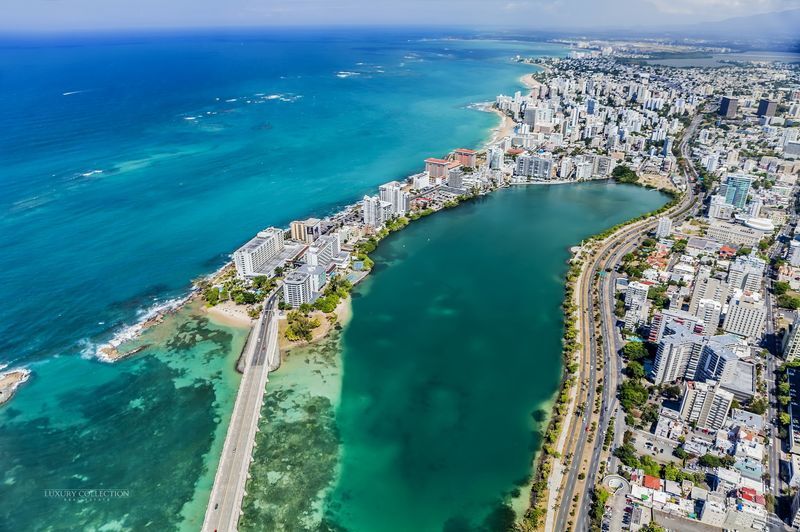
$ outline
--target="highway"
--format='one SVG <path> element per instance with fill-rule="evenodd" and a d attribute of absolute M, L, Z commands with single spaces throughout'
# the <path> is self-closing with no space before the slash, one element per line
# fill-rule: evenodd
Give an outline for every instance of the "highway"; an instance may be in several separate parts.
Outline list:
<path fill-rule="evenodd" d="M 591 413 L 594 407 L 598 353 L 597 339 L 594 333 L 595 326 L 593 298 L 595 273 L 603 270 L 610 261 L 606 258 L 613 249 L 631 242 L 638 242 L 639 237 L 652 230 L 657 222 L 653 218 L 632 224 L 608 239 L 596 253 L 593 262 L 589 265 L 581 279 L 581 298 L 584 302 L 579 305 L 583 316 L 584 324 L 581 331 L 582 345 L 589 355 L 583 357 L 589 366 L 585 400 L 581 401 L 586 407 L 579 426 L 580 432 L 575 450 L 572 454 L 572 466 L 567 476 L 567 482 L 560 499 L 562 503 L 558 511 L 555 530 L 567 530 L 570 504 L 574 492 L 588 434 L 587 428 L 591 425 Z M 589 469 L 589 480 L 595 477 L 603 440 L 603 435 L 612 411 L 609 406 L 616 397 L 616 387 L 603 386 L 600 414 L 600 419 Z M 671 216 L 676 217 L 685 216 L 697 199 L 691 188 L 680 204 L 674 207 Z M 613 327 L 605 330 L 603 337 L 606 343 L 615 333 Z M 615 362 L 608 363 L 609 355 L 604 366 L 604 376 L 608 379 L 608 373 Z M 616 354 L 606 344 L 604 352 L 616 358 Z M 578 511 L 579 524 L 585 517 L 584 511 Z M 591 490 L 591 481 L 585 485 Z M 622 256 L 615 252 L 613 257 Z M 582 366 L 585 372 L 586 362 Z"/>
<path fill-rule="evenodd" d="M 581 358 L 581 377 L 578 382 L 583 382 L 588 368 L 588 383 L 586 387 L 585 410 L 577 427 L 579 432 L 565 486 L 560 498 L 561 503 L 557 511 L 554 530 L 560 531 L 569 529 L 569 512 L 582 463 L 594 406 L 597 377 L 598 345 L 595 333 L 594 308 L 600 309 L 604 344 L 601 352 L 605 354 L 604 377 L 598 427 L 595 436 L 584 489 L 578 495 L 577 523 L 573 530 L 586 530 L 586 519 L 591 501 L 589 495 L 595 483 L 601 455 L 604 436 L 610 419 L 616 410 L 616 383 L 619 373 L 616 349 L 616 319 L 613 314 L 613 285 L 609 288 L 612 276 L 607 276 L 604 295 L 605 305 L 594 305 L 594 281 L 596 274 L 617 263 L 622 256 L 634 247 L 642 236 L 654 229 L 657 220 L 650 218 L 625 227 L 607 239 L 594 255 L 594 259 L 583 271 L 580 281 L 579 302 L 578 307 L 581 313 L 581 342 L 584 352 Z M 696 212 L 700 202 L 687 178 L 687 190 L 680 203 L 665 214 L 679 221 Z M 703 115 L 696 115 L 686 130 L 680 144 L 681 151 L 696 179 L 697 174 L 687 154 L 689 140 L 694 134 Z M 616 415 L 615 438 L 619 438 L 624 430 L 622 415 Z M 610 305 L 612 306 L 611 314 L 602 310 Z"/>
<path fill-rule="evenodd" d="M 770 352 L 767 356 L 764 378 L 767 384 L 768 400 L 767 422 L 776 427 L 777 423 L 773 423 L 779 415 L 775 377 L 775 372 L 780 361 L 776 358 L 781 351 L 781 347 L 777 341 L 776 318 L 772 290 L 771 266 L 768 266 L 768 271 L 765 277 L 763 289 L 765 304 L 767 310 L 765 324 L 765 339 L 764 346 Z M 780 476 L 780 462 L 782 451 L 782 441 L 778 436 L 777 430 L 773 429 L 768 435 L 769 439 L 768 456 L 768 470 L 770 474 L 768 488 L 775 497 L 779 498 L 783 485 Z M 783 239 L 789 237 L 788 229 L 794 225 L 794 219 L 790 219 L 781 229 L 775 242 L 768 251 L 770 259 L 779 258 L 784 247 Z"/>
<path fill-rule="evenodd" d="M 278 355 L 278 345 L 277 322 L 275 311 L 277 292 L 273 292 L 264 305 L 264 309 L 245 346 L 244 354 L 245 366 L 216 474 L 202 528 L 203 532 L 231 532 L 237 530 L 254 443 L 270 366 Z"/>

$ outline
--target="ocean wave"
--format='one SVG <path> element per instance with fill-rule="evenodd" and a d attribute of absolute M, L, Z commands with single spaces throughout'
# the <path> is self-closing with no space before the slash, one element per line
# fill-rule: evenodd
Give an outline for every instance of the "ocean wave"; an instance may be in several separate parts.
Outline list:
<path fill-rule="evenodd" d="M 284 94 L 272 94 L 261 97 L 265 100 L 274 100 L 291 103 L 296 101 L 302 98 L 302 95 L 298 95 L 290 93 L 286 93 Z"/>
<path fill-rule="evenodd" d="M 103 344 L 98 344 L 86 338 L 78 343 L 83 346 L 81 353 L 82 358 L 88 358 L 97 359 L 104 362 L 114 362 L 113 358 L 108 355 L 106 351 L 115 351 L 124 343 L 138 338 L 149 326 L 152 321 L 168 313 L 177 311 L 190 301 L 197 293 L 197 289 L 193 288 L 185 295 L 156 303 L 148 308 L 137 310 L 136 323 L 129 325 L 125 325 L 116 332 L 111 339 Z M 230 259 L 213 272 L 203 277 L 203 279 L 212 279 L 218 276 L 231 265 Z"/>
<path fill-rule="evenodd" d="M 347 78 L 360 75 L 360 73 L 359 72 L 347 71 L 341 71 L 336 74 L 336 77 L 344 79 L 345 78 Z"/>
<path fill-rule="evenodd" d="M 12 214 L 16 214 L 36 209 L 52 202 L 56 199 L 51 193 L 46 195 L 39 195 L 17 201 L 11 204 L 8 212 Z"/>
<path fill-rule="evenodd" d="M 140 309 L 137 313 L 137 320 L 134 324 L 124 326 L 114 334 L 110 340 L 100 345 L 85 339 L 81 341 L 83 348 L 80 355 L 85 358 L 95 358 L 104 362 L 112 362 L 115 360 L 107 352 L 116 350 L 124 343 L 136 339 L 148 328 L 151 321 L 170 312 L 176 311 L 189 301 L 192 295 L 191 293 L 185 296 L 157 303 L 146 309 Z"/>

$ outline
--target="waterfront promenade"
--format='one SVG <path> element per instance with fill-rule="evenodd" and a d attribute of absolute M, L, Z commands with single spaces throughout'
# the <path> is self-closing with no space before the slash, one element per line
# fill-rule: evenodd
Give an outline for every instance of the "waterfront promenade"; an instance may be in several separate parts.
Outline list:
<path fill-rule="evenodd" d="M 609 359 L 617 355 L 608 351 L 608 345 L 598 348 L 598 344 L 607 336 L 615 334 L 613 330 L 603 330 L 602 340 L 595 333 L 599 316 L 595 317 L 595 307 L 592 303 L 597 294 L 594 281 L 598 272 L 603 272 L 613 261 L 607 259 L 621 257 L 621 253 L 611 253 L 616 248 L 638 241 L 638 238 L 654 228 L 657 219 L 650 217 L 624 227 L 601 243 L 591 256 L 592 260 L 586 262 L 577 283 L 576 300 L 578 311 L 578 326 L 581 333 L 581 350 L 578 389 L 572 409 L 580 402 L 587 406 L 580 417 L 573 417 L 571 422 L 565 422 L 567 438 L 566 449 L 562 448 L 562 454 L 571 456 L 569 471 L 564 472 L 564 468 L 555 467 L 550 484 L 551 489 L 545 526 L 545 530 L 565 530 L 568 525 L 570 510 L 574 503 L 579 515 L 583 516 L 589 501 L 586 488 L 590 486 L 598 465 L 604 430 L 613 414 L 613 409 L 609 407 L 617 394 L 614 379 L 609 378 Z M 687 181 L 687 191 L 679 204 L 663 215 L 682 220 L 698 201 L 691 185 Z M 595 433 L 592 438 L 594 445 L 589 456 L 584 455 L 590 428 Z M 602 393 L 599 414 L 592 415 L 596 393 Z M 700 120 L 697 116 L 686 132 L 685 138 L 689 139 Z M 598 365 L 604 363 L 604 378 L 601 382 L 597 378 Z M 589 480 L 584 483 L 579 473 L 585 469 Z M 558 508 L 553 504 L 557 498 L 560 502 Z M 576 487 L 582 483 L 584 490 Z"/>
<path fill-rule="evenodd" d="M 563 490 L 558 494 L 559 506 L 549 504 L 544 530 L 565 530 L 573 524 L 570 520 L 570 508 L 575 507 L 578 521 L 576 530 L 584 530 L 590 502 L 589 491 L 594 484 L 599 466 L 604 436 L 612 417 L 616 418 L 615 439 L 620 439 L 624 430 L 616 399 L 618 368 L 616 356 L 615 320 L 610 318 L 607 311 L 600 312 L 603 303 L 613 304 L 613 288 L 609 289 L 610 283 L 606 283 L 602 294 L 598 292 L 595 282 L 599 274 L 616 266 L 623 255 L 632 250 L 641 238 L 655 228 L 656 217 L 648 218 L 624 227 L 601 243 L 591 256 L 592 260 L 586 262 L 577 283 L 576 300 L 579 314 L 578 325 L 581 333 L 580 373 L 578 398 L 586 407 L 581 417 L 573 419 L 573 423 L 566 423 L 568 438 L 567 447 L 562 453 L 571 456 L 570 468 L 566 475 L 556 468 L 566 479 L 557 474 L 550 485 L 551 491 L 558 484 Z M 685 173 L 687 189 L 680 203 L 664 214 L 677 222 L 694 213 L 701 201 Z M 683 154 L 689 139 L 693 136 L 702 116 L 697 115 L 684 133 L 680 146 Z M 596 392 L 601 394 L 600 406 L 597 413 L 593 415 Z M 585 447 L 591 428 L 593 445 L 587 453 Z M 597 380 L 598 364 L 602 364 L 603 379 Z M 697 176 L 691 161 L 687 156 L 688 170 Z M 602 326 L 600 337 L 596 333 L 598 323 Z M 584 470 L 585 480 L 578 476 Z M 550 503 L 555 501 L 551 492 Z"/>
<path fill-rule="evenodd" d="M 203 532 L 227 532 L 236 530 L 241 511 L 252 453 L 266 385 L 270 368 L 275 366 L 279 358 L 277 317 L 275 311 L 278 292 L 274 292 L 265 303 L 263 311 L 251 333 L 243 352 L 243 374 L 210 497 L 202 528 Z"/>

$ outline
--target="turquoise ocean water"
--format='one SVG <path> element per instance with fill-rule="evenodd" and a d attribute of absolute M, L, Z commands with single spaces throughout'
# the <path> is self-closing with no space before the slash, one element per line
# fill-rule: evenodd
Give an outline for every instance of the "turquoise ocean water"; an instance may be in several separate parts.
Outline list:
<path fill-rule="evenodd" d="M 32 379 L 0 413 L 0 530 L 153 529 L 198 528 L 238 379 L 231 369 L 247 332 L 215 325 L 194 309 L 186 309 L 146 339 L 153 347 L 135 358 L 110 366 L 94 359 L 95 348 L 140 318 L 147 310 L 185 294 L 191 279 L 220 267 L 231 251 L 262 227 L 337 209 L 383 182 L 420 170 L 422 159 L 461 146 L 479 146 L 498 119 L 467 107 L 520 88 L 517 79 L 531 68 L 508 61 L 514 55 L 562 54 L 562 50 L 548 45 L 455 39 L 410 32 L 365 31 L 328 33 L 298 30 L 290 34 L 264 32 L 247 34 L 82 36 L 0 39 L 0 283 L 6 297 L 0 309 L 0 363 L 31 368 Z M 69 500 L 44 490 L 112 488 L 127 490 L 124 497 L 101 500 Z"/>

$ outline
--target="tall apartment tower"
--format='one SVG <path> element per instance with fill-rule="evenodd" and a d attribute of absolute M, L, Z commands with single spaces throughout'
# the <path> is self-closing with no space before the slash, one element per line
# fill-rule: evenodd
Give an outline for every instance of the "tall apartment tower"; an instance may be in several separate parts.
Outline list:
<path fill-rule="evenodd" d="M 701 300 L 708 299 L 715 301 L 723 305 L 727 302 L 727 299 L 730 292 L 730 286 L 727 282 L 711 277 L 707 274 L 699 276 L 694 285 L 690 302 L 689 311 L 691 314 L 697 316 L 700 303 Z"/>
<path fill-rule="evenodd" d="M 765 99 L 761 99 L 758 106 L 757 115 L 758 117 L 766 116 L 770 117 L 775 116 L 776 111 L 777 107 L 777 103 L 775 100 Z"/>
<path fill-rule="evenodd" d="M 766 268 L 766 262 L 751 252 L 751 255 L 737 257 L 733 263 L 729 266 L 728 283 L 732 289 L 740 289 L 752 292 L 761 292 L 764 272 Z"/>
<path fill-rule="evenodd" d="M 725 196 L 726 202 L 734 206 L 739 209 L 744 209 L 754 178 L 744 174 L 729 174 L 726 181 Z"/>
<path fill-rule="evenodd" d="M 401 183 L 393 181 L 379 186 L 379 192 L 380 200 L 391 204 L 392 208 L 392 213 L 397 216 L 402 216 L 409 210 L 410 196 L 408 193 L 403 191 Z"/>
<path fill-rule="evenodd" d="M 719 111 L 719 115 L 725 118 L 735 118 L 737 114 L 738 108 L 738 99 L 730 96 L 725 96 L 721 98 Z"/>
<path fill-rule="evenodd" d="M 680 410 L 680 416 L 683 420 L 696 423 L 698 427 L 714 430 L 720 429 L 724 424 L 734 398 L 733 394 L 720 388 L 719 383 L 710 380 L 704 383 L 691 381 L 687 384 Z"/>
<path fill-rule="evenodd" d="M 790 326 L 783 339 L 783 345 L 782 345 L 784 357 L 787 361 L 791 361 L 800 357 L 800 315 L 796 314 L 794 321 Z"/>
<path fill-rule="evenodd" d="M 321 235 L 321 220 L 314 218 L 309 218 L 305 220 L 291 222 L 290 227 L 291 238 L 294 240 L 311 244 Z"/>
<path fill-rule="evenodd" d="M 764 324 L 766 317 L 766 309 L 763 302 L 748 296 L 743 296 L 730 302 L 723 326 L 725 332 L 732 333 L 746 338 L 755 339 L 762 337 L 764 329 Z"/>
<path fill-rule="evenodd" d="M 364 196 L 362 208 L 363 208 L 363 219 L 365 225 L 375 228 L 381 226 L 384 222 L 382 217 L 381 202 L 380 196 L 375 196 Z"/>
<path fill-rule="evenodd" d="M 658 224 L 656 228 L 655 234 L 657 238 L 664 238 L 668 237 L 671 233 L 672 227 L 672 220 L 668 217 L 660 217 L 658 220 Z"/>

